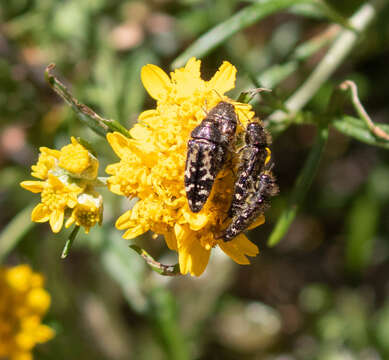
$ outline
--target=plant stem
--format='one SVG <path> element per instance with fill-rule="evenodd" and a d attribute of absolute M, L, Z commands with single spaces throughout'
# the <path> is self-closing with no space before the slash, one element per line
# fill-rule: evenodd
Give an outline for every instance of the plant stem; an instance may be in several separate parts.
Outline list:
<path fill-rule="evenodd" d="M 70 92 L 62 82 L 50 72 L 55 68 L 55 64 L 51 64 L 46 68 L 45 77 L 47 81 L 52 88 L 72 109 L 84 123 L 98 134 L 105 137 L 106 134 L 111 131 L 116 131 L 122 133 L 125 137 L 130 137 L 129 132 L 117 121 L 103 118 L 86 105 L 79 102 Z"/>
<path fill-rule="evenodd" d="M 77 235 L 80 228 L 80 226 L 75 226 L 69 237 L 66 242 L 61 255 L 61 259 L 65 259 L 68 255 L 75 239 Z"/>
<path fill-rule="evenodd" d="M 180 271 L 179 264 L 171 265 L 166 265 L 161 263 L 157 261 L 149 254 L 143 249 L 138 246 L 134 245 L 130 245 L 129 247 L 139 254 L 145 261 L 150 267 L 152 270 L 160 274 L 160 275 L 169 276 L 173 276 L 180 275 Z"/>
<path fill-rule="evenodd" d="M 287 208 L 283 212 L 279 218 L 269 238 L 268 243 L 269 246 L 274 246 L 284 237 L 295 217 L 300 206 L 303 201 L 305 196 L 309 189 L 318 168 L 321 156 L 324 150 L 328 135 L 328 127 L 323 127 L 318 129 L 318 132 L 315 143 L 296 181 L 291 195 L 289 199 Z"/>
<path fill-rule="evenodd" d="M 351 100 L 355 109 L 359 116 L 365 123 L 371 132 L 377 137 L 384 140 L 389 141 L 389 134 L 383 130 L 376 126 L 366 111 L 360 101 L 358 96 L 358 92 L 356 84 L 350 80 L 346 80 L 339 86 L 341 90 L 345 91 L 350 90 L 351 94 Z"/>
<path fill-rule="evenodd" d="M 305 106 L 316 93 L 323 83 L 329 78 L 348 55 L 360 37 L 353 31 L 347 30 L 342 31 L 337 39 L 330 48 L 324 57 L 303 84 L 284 104 L 290 113 L 288 116 L 291 116 Z M 350 19 L 350 23 L 353 28 L 360 32 L 364 31 L 374 18 L 378 12 L 385 4 L 386 0 L 373 0 L 363 5 Z M 282 111 L 276 111 L 268 118 L 269 124 L 283 122 L 287 115 Z"/>

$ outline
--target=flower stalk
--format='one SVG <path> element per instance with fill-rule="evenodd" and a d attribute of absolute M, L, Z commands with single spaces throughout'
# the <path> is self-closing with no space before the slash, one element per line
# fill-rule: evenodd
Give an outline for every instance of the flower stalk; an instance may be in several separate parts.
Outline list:
<path fill-rule="evenodd" d="M 52 88 L 72 109 L 85 124 L 101 136 L 105 136 L 108 132 L 115 131 L 119 132 L 125 136 L 129 137 L 129 132 L 117 121 L 103 118 L 87 106 L 81 103 L 75 98 L 61 81 L 51 73 L 55 66 L 55 64 L 49 64 L 45 71 L 45 77 L 48 83 Z"/>
<path fill-rule="evenodd" d="M 80 226 L 75 226 L 66 242 L 61 255 L 61 259 L 65 259 L 68 255 L 70 251 L 74 241 L 80 229 Z"/>
<path fill-rule="evenodd" d="M 272 247 L 276 245 L 284 237 L 293 221 L 310 187 L 319 166 L 321 157 L 325 147 L 328 137 L 328 127 L 326 126 L 318 129 L 318 133 L 316 137 L 316 140 L 304 165 L 296 181 L 291 195 L 289 199 L 287 207 L 284 209 L 268 239 L 268 245 Z"/>

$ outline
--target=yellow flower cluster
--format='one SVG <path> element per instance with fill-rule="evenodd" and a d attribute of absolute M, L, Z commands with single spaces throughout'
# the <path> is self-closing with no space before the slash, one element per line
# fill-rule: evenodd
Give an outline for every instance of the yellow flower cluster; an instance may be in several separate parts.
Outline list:
<path fill-rule="evenodd" d="M 64 226 L 68 227 L 74 223 L 78 226 L 83 226 L 87 234 L 91 227 L 102 221 L 103 201 L 101 195 L 94 190 L 94 184 L 97 178 L 98 168 L 99 163 L 95 156 L 76 140 L 72 136 L 70 144 L 65 146 L 60 150 L 54 150 L 44 147 L 40 148 L 40 155 L 37 164 L 32 166 L 32 176 L 33 176 L 43 181 L 25 181 L 21 183 L 22 187 L 34 193 L 41 193 L 41 202 L 33 209 L 31 217 L 32 221 L 37 222 L 44 222 L 49 221 L 52 230 L 55 234 L 61 230 L 66 215 L 69 217 Z"/>
<path fill-rule="evenodd" d="M 21 360 L 31 360 L 32 356 L 31 352 L 34 346 L 39 343 L 43 343 L 51 339 L 54 335 L 54 331 L 46 325 L 41 324 L 41 319 L 47 311 L 50 305 L 50 296 L 43 288 L 44 281 L 42 276 L 38 273 L 34 273 L 28 265 L 20 265 L 12 268 L 0 267 L 0 359 Z"/>
<path fill-rule="evenodd" d="M 202 275 L 208 262 L 211 249 L 217 245 L 238 264 L 249 264 L 248 256 L 257 256 L 258 248 L 243 233 L 228 243 L 216 238 L 224 227 L 235 179 L 233 172 L 227 168 L 221 171 L 214 184 L 212 192 L 204 208 L 198 213 L 191 212 L 188 206 L 184 185 L 184 174 L 187 146 L 191 131 L 204 119 L 206 112 L 221 101 L 227 101 L 233 104 L 238 115 L 240 123 L 237 130 L 238 138 L 254 115 L 250 105 L 236 102 L 223 95 L 235 86 L 236 67 L 225 61 L 214 76 L 208 81 L 201 79 L 200 68 L 201 62 L 192 57 L 184 68 L 178 69 L 171 73 L 170 77 L 161 69 L 154 65 L 147 65 L 142 69 L 141 76 L 143 84 L 150 95 L 157 100 L 156 109 L 145 111 L 139 116 L 138 122 L 130 131 L 131 139 L 127 138 L 119 133 L 109 133 L 106 138 L 121 161 L 108 166 L 106 170 L 111 176 L 107 183 L 112 192 L 139 200 L 132 209 L 123 214 L 116 222 L 117 229 L 126 230 L 124 237 L 128 239 L 134 238 L 149 230 L 164 236 L 169 248 L 178 252 L 181 274 Z M 254 227 L 265 222 L 262 214 L 257 220 Z"/>

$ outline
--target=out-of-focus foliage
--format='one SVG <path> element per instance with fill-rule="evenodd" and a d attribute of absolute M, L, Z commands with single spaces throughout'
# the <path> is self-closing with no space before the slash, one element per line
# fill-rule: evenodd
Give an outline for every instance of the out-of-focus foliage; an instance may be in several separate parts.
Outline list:
<path fill-rule="evenodd" d="M 272 149 L 280 192 L 267 214 L 265 225 L 249 233 L 250 238 L 262 251 L 250 267 L 238 267 L 216 250 L 207 271 L 199 278 L 180 277 L 166 278 L 151 272 L 114 227 L 114 220 L 130 205 L 109 192 L 104 193 L 104 225 L 100 228 L 92 228 L 89 235 L 79 234 L 67 260 L 60 260 L 61 249 L 70 232 L 53 235 L 46 224 L 32 226 L 29 220 L 30 205 L 36 205 L 36 198 L 19 187 L 19 182 L 29 178 L 29 167 L 36 162 L 40 145 L 59 149 L 69 142 L 70 135 L 86 138 L 99 153 L 100 175 L 104 176 L 105 165 L 117 161 L 105 140 L 86 127 L 50 88 L 44 79 L 44 70 L 49 63 L 56 63 L 58 72 L 77 98 L 106 118 L 116 120 L 129 129 L 139 113 L 154 106 L 140 83 L 140 68 L 147 63 L 157 64 L 166 70 L 198 39 L 220 27 L 219 42 L 205 52 L 202 61 L 205 78 L 214 73 L 224 59 L 238 68 L 236 98 L 240 91 L 259 86 L 273 88 L 252 101 L 258 116 L 264 119 L 278 109 L 285 110 L 285 100 L 291 97 L 321 61 L 349 18 L 370 1 L 328 2 L 330 8 L 317 7 L 314 1 L 261 0 L 242 2 L 235 0 L 128 1 L 110 0 L 13 0 L 0 3 L 0 224 L 0 261 L 8 265 L 26 263 L 47 277 L 46 286 L 52 297 L 52 307 L 44 322 L 55 329 L 56 337 L 35 350 L 35 359 L 168 359 L 377 360 L 389 358 L 389 299 L 388 295 L 389 247 L 389 160 L 387 143 L 377 141 L 347 100 L 336 114 L 317 172 L 292 224 L 283 240 L 273 249 L 265 245 L 271 231 L 290 200 L 298 176 L 315 140 L 315 125 L 328 118 L 331 93 L 343 81 L 350 78 L 357 84 L 361 101 L 375 123 L 388 123 L 389 6 L 384 1 L 372 24 L 358 36 L 357 43 L 308 103 L 285 129 L 270 121 L 274 137 Z M 177 262 L 161 241 L 145 234 L 135 242 L 165 263 Z M 252 21 L 235 21 L 248 7 L 252 7 Z M 230 37 L 224 32 L 233 19 L 237 29 L 229 28 Z M 265 3 L 267 12 L 257 10 Z"/>

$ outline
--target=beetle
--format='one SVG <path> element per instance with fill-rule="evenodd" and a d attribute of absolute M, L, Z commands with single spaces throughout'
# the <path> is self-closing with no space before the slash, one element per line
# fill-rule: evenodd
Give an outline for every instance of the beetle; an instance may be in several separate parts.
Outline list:
<path fill-rule="evenodd" d="M 184 182 L 189 206 L 192 212 L 196 213 L 201 211 L 209 196 L 215 179 L 226 161 L 229 149 L 235 137 L 238 118 L 233 105 L 225 101 L 220 101 L 216 106 L 211 109 L 207 115 L 202 121 L 191 133 L 191 138 L 188 142 Z"/>

